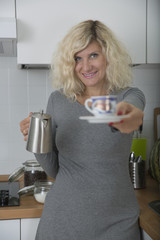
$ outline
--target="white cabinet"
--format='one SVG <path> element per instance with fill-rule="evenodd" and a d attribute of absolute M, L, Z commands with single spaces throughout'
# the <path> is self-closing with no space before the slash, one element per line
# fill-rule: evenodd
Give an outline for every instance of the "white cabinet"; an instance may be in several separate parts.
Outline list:
<path fill-rule="evenodd" d="M 0 220 L 0 239 L 5 240 L 35 240 L 36 233 L 40 218 L 25 218 L 27 219 L 23 219 L 5 220 Z M 142 229 L 142 240 L 152 240 L 150 236 Z"/>
<path fill-rule="evenodd" d="M 146 63 L 146 0 L 118 0 L 100 0 L 96 1 L 90 0 L 84 0 L 78 1 L 72 0 L 68 1 L 64 0 L 46 0 L 48 1 L 40 0 L 16 0 L 17 12 L 18 41 L 17 50 L 18 64 L 33 64 L 50 65 L 53 53 L 56 48 L 58 43 L 72 26 L 87 19 L 99 20 L 103 22 L 114 31 L 117 36 L 124 44 L 130 53 L 134 63 Z"/>
<path fill-rule="evenodd" d="M 160 63 L 160 25 L 160 0 L 148 0 L 147 13 L 147 63 Z"/>
<path fill-rule="evenodd" d="M 31 218 L 27 219 L 21 219 L 21 240 L 35 240 L 36 233 L 38 225 L 39 224 L 40 218 Z"/>
<path fill-rule="evenodd" d="M 15 0 L 0 0 L 0 18 L 15 18 Z"/>
<path fill-rule="evenodd" d="M 20 219 L 15 219 L 17 220 L 0 220 L 0 239 L 5 240 L 20 240 Z"/>
<path fill-rule="evenodd" d="M 15 8 L 15 0 L 0 0 L 0 57 L 16 56 L 16 27 Z"/>
<path fill-rule="evenodd" d="M 29 218 L 27 219 L 23 219 L 5 220 L 0 220 L 0 239 L 3 240 L 35 240 L 36 233 L 40 218 Z"/>

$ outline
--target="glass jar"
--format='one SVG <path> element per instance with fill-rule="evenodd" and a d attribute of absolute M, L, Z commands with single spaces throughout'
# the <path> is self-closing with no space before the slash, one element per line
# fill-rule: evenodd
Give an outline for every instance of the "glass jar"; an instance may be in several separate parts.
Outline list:
<path fill-rule="evenodd" d="M 46 196 L 51 187 L 53 183 L 54 182 L 48 181 L 37 181 L 36 183 L 35 181 L 34 187 L 35 185 L 34 192 L 34 196 L 36 201 L 40 203 L 44 203 L 45 201 Z"/>
<path fill-rule="evenodd" d="M 38 202 L 43 204 L 45 201 L 46 196 L 51 187 L 54 182 L 50 181 L 46 181 L 48 180 L 44 181 L 37 181 L 33 184 L 35 185 L 27 186 L 23 188 L 18 191 L 19 196 L 23 196 L 34 195 L 35 200 Z"/>
<path fill-rule="evenodd" d="M 33 185 L 36 181 L 41 180 L 47 180 L 47 176 L 43 169 L 37 161 L 33 160 L 29 160 L 24 163 L 24 186 L 28 186 Z"/>
<path fill-rule="evenodd" d="M 21 177 L 23 174 L 24 176 L 24 187 L 33 185 L 36 181 L 47 180 L 47 175 L 44 171 L 43 169 L 37 161 L 38 160 L 32 159 L 34 160 L 27 160 L 27 161 L 23 163 L 23 167 L 21 167 L 17 169 L 9 176 L 8 181 L 11 182 L 15 181 Z"/>

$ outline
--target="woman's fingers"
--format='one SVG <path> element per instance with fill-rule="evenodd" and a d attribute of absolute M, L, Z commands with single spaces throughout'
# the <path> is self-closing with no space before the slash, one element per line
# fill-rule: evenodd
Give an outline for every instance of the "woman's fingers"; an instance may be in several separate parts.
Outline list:
<path fill-rule="evenodd" d="M 140 125 L 142 124 L 143 120 L 143 115 L 144 115 L 142 111 L 134 106 L 128 103 L 124 102 L 121 102 L 117 104 L 117 115 L 128 115 L 128 118 L 125 118 L 120 121 L 120 122 L 110 124 L 115 128 L 117 128 L 120 132 L 125 133 L 130 133 L 136 130 L 138 130 Z"/>
<path fill-rule="evenodd" d="M 24 137 L 25 142 L 27 140 L 29 128 L 30 122 L 31 117 L 32 113 L 30 113 L 29 116 L 20 122 L 20 130 L 22 133 Z"/>

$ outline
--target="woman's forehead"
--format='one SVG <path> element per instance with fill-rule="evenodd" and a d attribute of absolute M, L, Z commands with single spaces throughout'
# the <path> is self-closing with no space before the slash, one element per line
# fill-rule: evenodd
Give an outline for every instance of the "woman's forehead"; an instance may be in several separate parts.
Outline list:
<path fill-rule="evenodd" d="M 102 49 L 100 45 L 97 41 L 93 41 L 87 45 L 88 46 L 75 54 L 76 55 L 85 54 L 97 51 L 100 52 L 102 52 Z"/>

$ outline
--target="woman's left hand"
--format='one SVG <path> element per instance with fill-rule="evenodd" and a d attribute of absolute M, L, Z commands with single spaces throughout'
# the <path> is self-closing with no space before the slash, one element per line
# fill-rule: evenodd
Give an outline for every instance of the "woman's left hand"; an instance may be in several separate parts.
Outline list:
<path fill-rule="evenodd" d="M 114 123 L 109 123 L 109 125 L 110 125 L 117 129 L 122 133 L 130 133 L 134 131 L 139 129 L 139 127 L 142 123 L 143 122 L 143 118 L 144 114 L 143 111 L 133 105 L 126 102 L 119 102 L 117 105 L 117 110 L 116 108 L 117 115 L 128 115 L 128 118 L 126 118 L 122 119 L 122 121 Z"/>

